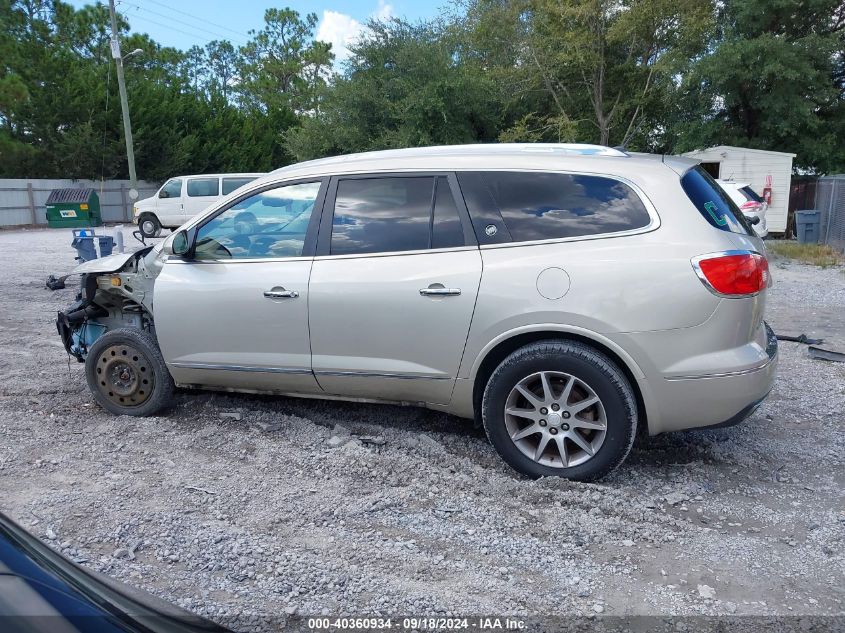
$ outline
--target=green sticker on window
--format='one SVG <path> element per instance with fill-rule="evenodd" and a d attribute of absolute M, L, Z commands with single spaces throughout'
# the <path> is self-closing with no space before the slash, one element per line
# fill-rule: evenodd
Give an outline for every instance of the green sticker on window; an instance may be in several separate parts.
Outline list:
<path fill-rule="evenodd" d="M 704 203 L 704 208 L 718 225 L 723 226 L 727 225 L 727 221 L 724 216 L 718 215 L 718 210 L 716 205 L 713 201 L 709 201 Z"/>

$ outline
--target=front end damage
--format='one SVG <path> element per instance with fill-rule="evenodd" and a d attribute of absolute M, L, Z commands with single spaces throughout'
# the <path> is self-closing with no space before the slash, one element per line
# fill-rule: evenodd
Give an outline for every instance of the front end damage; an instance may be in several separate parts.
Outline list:
<path fill-rule="evenodd" d="M 153 307 L 153 285 L 163 263 L 161 245 L 157 245 L 120 258 L 97 260 L 79 266 L 75 272 L 81 275 L 80 291 L 74 303 L 65 310 L 59 312 L 56 323 L 58 332 L 66 351 L 80 362 L 84 362 L 93 343 L 107 331 L 118 328 L 131 328 L 149 331 L 154 334 Z"/>

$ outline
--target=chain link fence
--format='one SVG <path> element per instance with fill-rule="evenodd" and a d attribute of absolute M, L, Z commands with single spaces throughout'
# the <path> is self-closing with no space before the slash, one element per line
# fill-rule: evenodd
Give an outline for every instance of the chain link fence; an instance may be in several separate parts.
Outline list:
<path fill-rule="evenodd" d="M 821 177 L 817 183 L 815 208 L 821 212 L 820 219 L 820 243 L 827 244 L 845 253 L 845 174 Z"/>

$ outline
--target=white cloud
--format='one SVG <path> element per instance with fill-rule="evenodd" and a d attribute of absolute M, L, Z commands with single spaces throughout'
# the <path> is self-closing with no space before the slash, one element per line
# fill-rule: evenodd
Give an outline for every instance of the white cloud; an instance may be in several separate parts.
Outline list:
<path fill-rule="evenodd" d="M 392 18 L 394 14 L 393 11 L 393 6 L 387 3 L 383 0 L 379 0 L 378 4 L 378 8 L 370 16 L 378 20 L 386 20 Z"/>
<path fill-rule="evenodd" d="M 324 10 L 315 39 L 325 42 L 330 43 L 337 60 L 348 57 L 349 53 L 348 46 L 356 41 L 364 28 L 362 24 L 349 15 L 331 10 Z"/>
<path fill-rule="evenodd" d="M 341 61 L 349 56 L 349 46 L 355 43 L 367 30 L 365 26 L 350 15 L 327 9 L 323 11 L 323 15 L 317 30 L 316 39 L 331 44 L 336 61 Z M 383 0 L 379 0 L 377 8 L 368 16 L 378 20 L 385 20 L 393 17 L 393 6 Z"/>

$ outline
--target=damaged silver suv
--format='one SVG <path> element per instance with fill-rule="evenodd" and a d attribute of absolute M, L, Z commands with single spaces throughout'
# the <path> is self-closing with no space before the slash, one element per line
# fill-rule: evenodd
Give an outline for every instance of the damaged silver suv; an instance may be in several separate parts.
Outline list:
<path fill-rule="evenodd" d="M 67 351 L 83 363 L 95 400 L 114 414 L 152 415 L 166 407 L 177 387 L 414 404 L 482 421 L 492 444 L 507 463 L 524 474 L 590 480 L 606 475 L 626 458 L 639 425 L 651 433 L 737 423 L 749 415 L 770 391 L 775 376 L 777 344 L 763 317 L 769 274 L 764 246 L 735 204 L 693 160 L 632 154 L 599 146 L 534 144 L 439 147 L 358 154 L 297 164 L 266 175 L 227 196 L 155 247 L 82 264 L 82 290 L 76 304 L 59 315 L 58 328 Z"/>

